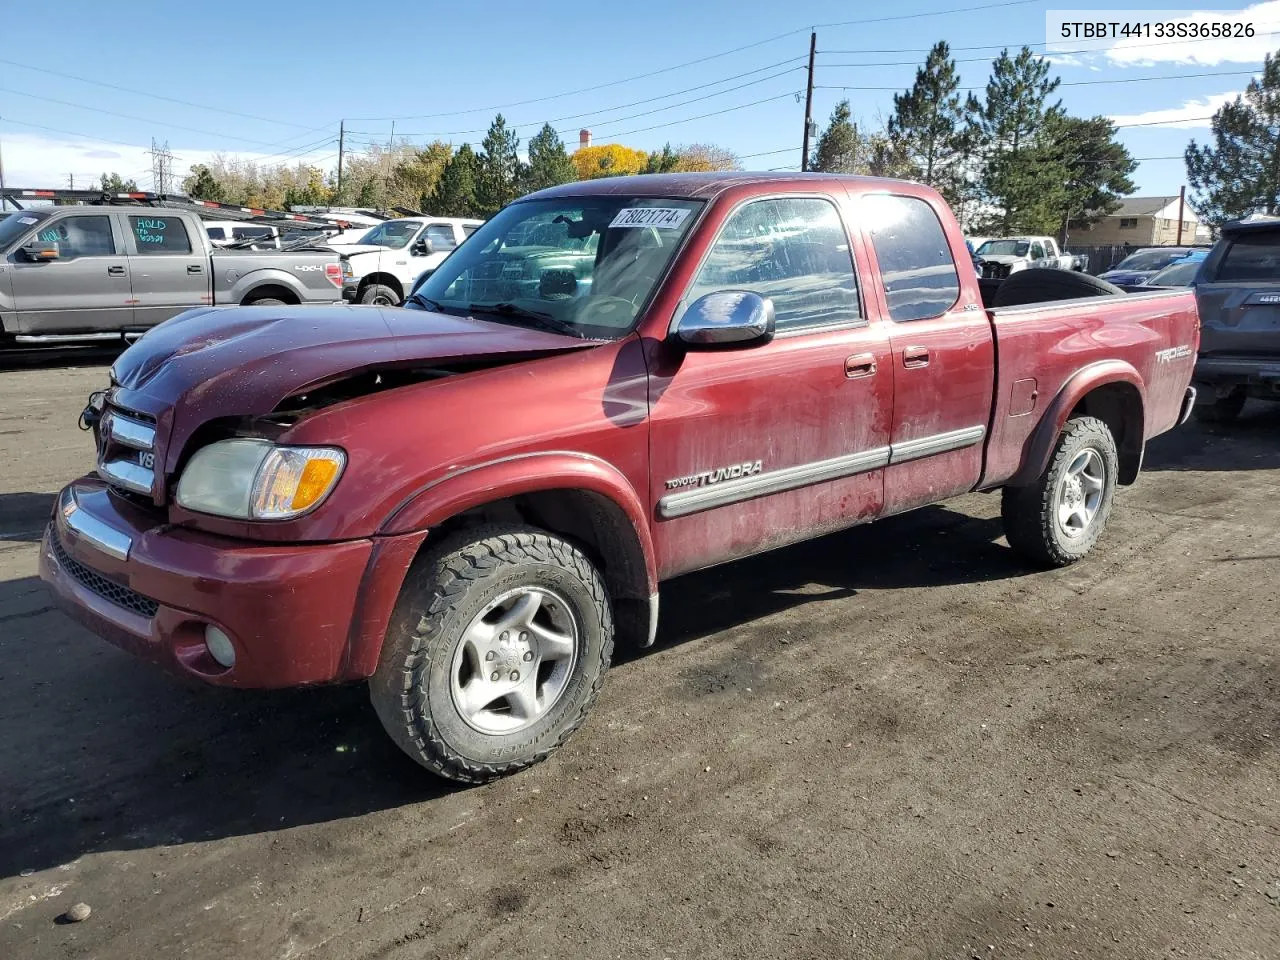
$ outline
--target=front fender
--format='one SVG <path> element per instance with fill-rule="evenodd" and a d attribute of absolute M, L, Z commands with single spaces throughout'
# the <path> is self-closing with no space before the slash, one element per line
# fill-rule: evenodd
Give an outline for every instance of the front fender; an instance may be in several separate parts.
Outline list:
<path fill-rule="evenodd" d="M 1027 485 L 1037 479 L 1048 466 L 1059 437 L 1072 411 L 1082 399 L 1095 389 L 1114 383 L 1127 383 L 1137 390 L 1144 409 L 1146 405 L 1146 388 L 1139 371 L 1124 360 L 1112 359 L 1088 365 L 1075 373 L 1066 381 L 1046 409 L 1037 426 L 1024 445 L 1021 465 L 1016 473 L 1006 483 L 1011 486 Z"/>
<path fill-rule="evenodd" d="M 606 461 L 585 453 L 569 451 L 551 451 L 516 455 L 458 470 L 423 486 L 395 508 L 379 528 L 378 535 L 397 535 L 425 530 L 465 511 L 488 503 L 522 494 L 560 489 L 585 490 L 607 498 L 623 511 L 634 530 L 643 555 L 646 579 L 650 595 L 657 591 L 657 570 L 651 533 L 645 509 L 637 493 L 623 474 Z"/>

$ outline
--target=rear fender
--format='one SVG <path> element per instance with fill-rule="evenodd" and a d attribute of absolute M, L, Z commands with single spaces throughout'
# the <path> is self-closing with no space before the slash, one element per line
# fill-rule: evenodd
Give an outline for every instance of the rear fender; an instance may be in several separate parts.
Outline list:
<path fill-rule="evenodd" d="M 657 592 L 657 570 L 652 539 L 645 509 L 636 492 L 623 474 L 606 461 L 584 453 L 564 451 L 517 455 L 460 470 L 424 486 L 399 505 L 381 526 L 380 535 L 393 535 L 426 530 L 469 510 L 523 494 L 557 490 L 573 490 L 590 492 L 611 501 L 626 517 L 633 530 L 643 557 L 646 586 L 650 596 Z"/>
<path fill-rule="evenodd" d="M 1059 437 L 1072 412 L 1091 392 L 1110 384 L 1126 384 L 1136 389 L 1141 409 L 1137 411 L 1138 436 L 1126 438 L 1125 450 L 1121 451 L 1121 483 L 1131 483 L 1136 476 L 1145 437 L 1144 411 L 1146 406 L 1146 390 L 1141 376 L 1133 366 L 1122 360 L 1105 360 L 1085 367 L 1069 378 L 1049 405 L 1036 428 L 1025 443 L 1021 467 L 1005 484 L 1009 486 L 1027 485 L 1036 480 L 1048 466 Z"/>

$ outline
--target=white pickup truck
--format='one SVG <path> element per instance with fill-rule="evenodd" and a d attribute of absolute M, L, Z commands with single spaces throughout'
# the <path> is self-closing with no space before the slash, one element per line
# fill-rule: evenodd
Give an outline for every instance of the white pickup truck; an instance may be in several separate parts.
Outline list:
<path fill-rule="evenodd" d="M 1004 238 L 987 240 L 975 249 L 975 254 L 983 261 L 982 274 L 983 279 L 1004 279 L 1014 272 L 1029 268 L 1049 268 L 1083 272 L 1087 264 L 1087 258 L 1064 253 L 1059 250 L 1054 239 L 1046 236 L 1016 236 Z"/>
<path fill-rule="evenodd" d="M 482 224 L 482 220 L 432 217 L 407 217 L 387 221 L 371 229 L 357 243 L 338 247 L 342 258 L 343 296 L 347 302 L 396 306 L 402 303 L 417 278 L 424 272 L 435 268 L 453 249 Z"/>

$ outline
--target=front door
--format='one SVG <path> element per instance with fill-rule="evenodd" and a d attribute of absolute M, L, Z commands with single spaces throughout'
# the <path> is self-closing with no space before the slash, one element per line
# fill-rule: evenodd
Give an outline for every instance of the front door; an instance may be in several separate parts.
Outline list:
<path fill-rule="evenodd" d="M 861 198 L 856 208 L 878 265 L 884 314 L 891 322 L 894 386 L 890 465 L 885 472 L 885 514 L 901 512 L 971 490 L 981 477 L 986 434 L 992 405 L 995 358 L 991 326 L 982 304 L 960 284 L 955 257 L 936 210 L 925 198 L 872 193 Z"/>
<path fill-rule="evenodd" d="M 150 327 L 189 308 L 210 304 L 209 258 L 203 253 L 203 245 L 193 243 L 183 217 L 161 210 L 151 213 L 127 216 L 130 267 L 133 278 L 133 295 L 136 300 L 135 323 L 141 327 Z"/>
<path fill-rule="evenodd" d="M 11 288 L 16 307 L 17 333 L 25 335 L 48 335 L 118 331 L 131 325 L 134 318 L 129 272 L 121 238 L 113 226 L 113 217 L 105 213 L 50 218 L 22 243 L 37 239 L 57 243 L 60 252 L 56 261 L 28 262 L 18 250 L 8 256 L 6 266 L 11 276 Z"/>
<path fill-rule="evenodd" d="M 680 307 L 717 290 L 749 290 L 774 301 L 778 335 L 768 344 L 729 350 L 682 351 L 668 343 L 661 346 L 651 370 L 651 504 L 660 575 L 667 577 L 871 519 L 881 511 L 883 466 L 887 462 L 893 374 L 884 324 L 868 322 L 860 296 L 852 248 L 836 204 L 828 197 L 791 196 L 749 201 L 728 215 Z"/>

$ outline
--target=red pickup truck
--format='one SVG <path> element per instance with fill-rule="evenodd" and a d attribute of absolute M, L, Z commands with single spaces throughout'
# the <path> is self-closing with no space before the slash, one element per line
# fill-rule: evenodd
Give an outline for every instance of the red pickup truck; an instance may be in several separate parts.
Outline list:
<path fill-rule="evenodd" d="M 1008 542 L 1037 565 L 1066 565 L 1090 551 L 1108 519 L 1116 486 L 1136 481 L 1146 441 L 1186 419 L 1199 327 L 1191 290 L 1035 302 L 1036 280 L 1006 280 L 1014 306 L 985 309 L 958 223 L 934 190 L 904 182 L 816 175 L 731 173 L 604 179 L 552 188 L 509 205 L 467 239 L 413 295 L 407 309 L 268 307 L 193 310 L 153 329 L 122 355 L 82 416 L 97 434 L 98 469 L 63 489 L 42 545 L 41 573 L 64 608 L 99 635 L 145 658 L 212 684 L 262 688 L 368 679 L 375 709 L 393 739 L 423 766 L 470 783 L 515 771 L 548 755 L 580 725 L 599 690 L 615 645 L 653 642 L 663 579 L 966 493 L 1001 489 Z M 1045 283 L 1044 297 L 1064 296 L 1061 284 Z"/>

